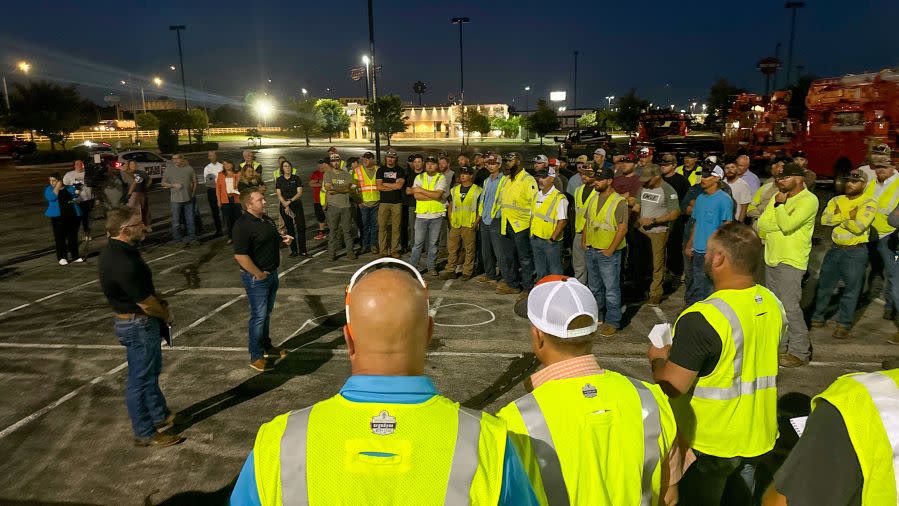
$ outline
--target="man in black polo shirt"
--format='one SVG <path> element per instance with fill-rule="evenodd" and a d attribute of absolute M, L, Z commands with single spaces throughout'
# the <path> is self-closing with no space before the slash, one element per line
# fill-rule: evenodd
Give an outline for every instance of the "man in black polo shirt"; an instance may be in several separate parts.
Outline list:
<path fill-rule="evenodd" d="M 273 345 L 269 335 L 270 318 L 279 284 L 278 269 L 280 262 L 279 246 L 282 241 L 289 246 L 294 237 L 280 233 L 275 222 L 265 214 L 266 201 L 262 192 L 258 189 L 251 189 L 241 194 L 241 202 L 245 211 L 235 224 L 233 232 L 233 249 L 235 258 L 240 267 L 241 280 L 245 288 L 250 308 L 250 316 L 248 326 L 248 345 L 250 356 L 250 367 L 261 372 L 273 369 L 275 364 L 268 362 L 267 358 L 277 358 L 286 356 L 287 350 Z"/>
<path fill-rule="evenodd" d="M 115 312 L 114 331 L 127 352 L 128 374 L 126 392 L 126 404 L 135 437 L 135 445 L 161 447 L 179 444 L 184 439 L 179 436 L 163 433 L 174 425 L 175 416 L 168 408 L 158 381 L 162 366 L 161 343 L 161 326 L 172 323 L 172 316 L 167 303 L 156 294 L 150 268 L 142 259 L 135 245 L 145 238 L 147 230 L 141 219 L 140 209 L 131 207 L 118 207 L 108 211 L 105 230 L 110 238 L 99 259 L 100 284 L 107 299 Z"/>

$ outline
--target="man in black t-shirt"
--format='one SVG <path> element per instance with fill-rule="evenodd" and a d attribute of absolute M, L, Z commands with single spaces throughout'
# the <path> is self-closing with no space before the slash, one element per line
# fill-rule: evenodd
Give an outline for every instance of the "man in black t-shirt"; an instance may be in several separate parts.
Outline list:
<path fill-rule="evenodd" d="M 404 211 L 403 215 L 404 221 L 402 229 L 402 236 L 401 241 L 406 251 L 411 251 L 414 240 L 414 230 L 416 201 L 412 192 L 413 184 L 416 176 L 424 171 L 424 157 L 420 154 L 415 154 L 410 156 L 404 182 Z"/>
<path fill-rule="evenodd" d="M 286 356 L 287 350 L 273 345 L 269 336 L 270 318 L 279 284 L 278 269 L 280 262 L 279 246 L 281 242 L 290 245 L 294 238 L 279 231 L 275 222 L 265 214 L 266 201 L 262 192 L 257 189 L 241 193 L 241 202 L 245 211 L 234 225 L 233 234 L 233 245 L 234 257 L 240 267 L 240 277 L 246 291 L 250 307 L 250 315 L 248 329 L 248 345 L 250 356 L 250 368 L 261 372 L 271 370 L 275 367 L 267 359 L 272 358 L 276 359 Z"/>
<path fill-rule="evenodd" d="M 689 218 L 682 211 L 681 215 L 671 223 L 667 245 L 666 265 L 667 271 L 678 284 L 684 271 L 683 244 L 684 225 Z M 675 154 L 667 153 L 661 157 L 659 164 L 664 182 L 668 183 L 677 193 L 678 201 L 682 203 L 690 188 L 690 184 L 686 177 L 676 172 L 677 158 Z"/>
<path fill-rule="evenodd" d="M 473 168 L 475 172 L 473 182 L 476 185 L 483 188 L 483 183 L 490 174 L 490 173 L 486 166 L 486 160 L 484 154 L 476 151 L 473 155 Z"/>
<path fill-rule="evenodd" d="M 400 249 L 404 194 L 405 178 L 404 172 L 397 163 L 397 152 L 390 148 L 386 154 L 386 164 L 378 168 L 376 176 L 376 184 L 380 194 L 380 205 L 378 211 L 378 242 L 381 257 L 391 256 L 395 258 L 400 258 Z"/>
<path fill-rule="evenodd" d="M 167 303 L 155 291 L 151 270 L 141 257 L 136 245 L 146 237 L 147 230 L 137 208 L 119 207 L 109 211 L 106 220 L 106 229 L 109 239 L 99 258 L 100 283 L 105 296 L 115 312 L 114 331 L 121 344 L 126 347 L 128 371 L 125 399 L 135 438 L 135 446 L 165 447 L 180 443 L 184 439 L 179 436 L 163 433 L 174 426 L 175 416 L 169 409 L 159 386 L 158 378 L 162 367 L 161 342 L 164 325 L 166 333 L 173 319 Z"/>

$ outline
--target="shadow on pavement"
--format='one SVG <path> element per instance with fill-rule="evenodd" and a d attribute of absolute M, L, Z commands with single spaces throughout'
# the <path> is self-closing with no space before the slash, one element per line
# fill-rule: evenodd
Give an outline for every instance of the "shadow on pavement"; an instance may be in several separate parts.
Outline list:
<path fill-rule="evenodd" d="M 537 369 L 540 364 L 534 353 L 525 353 L 519 358 L 513 360 L 505 372 L 492 384 L 481 392 L 462 402 L 461 405 L 471 409 L 482 410 L 487 406 L 503 395 L 508 392 L 522 381 L 527 379 Z"/>
<path fill-rule="evenodd" d="M 193 491 L 188 491 L 179 493 L 165 499 L 160 502 L 154 502 L 153 496 L 159 492 L 155 492 L 146 497 L 144 501 L 144 506 L 188 506 L 223 505 L 228 504 L 229 498 L 237 479 L 236 475 L 227 485 L 217 490 L 209 492 Z"/>

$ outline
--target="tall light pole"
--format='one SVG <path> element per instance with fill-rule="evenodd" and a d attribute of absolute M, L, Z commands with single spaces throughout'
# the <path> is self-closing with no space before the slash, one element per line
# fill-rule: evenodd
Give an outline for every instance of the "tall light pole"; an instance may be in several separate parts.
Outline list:
<path fill-rule="evenodd" d="M 460 108 L 463 128 L 462 131 L 462 146 L 464 151 L 465 141 L 465 135 L 466 131 L 464 119 L 464 82 L 463 47 L 462 28 L 463 24 L 471 22 L 469 17 L 456 17 L 451 20 L 451 24 L 458 24 L 459 28 L 459 41 L 460 63 Z"/>
<path fill-rule="evenodd" d="M 529 107 L 529 93 L 531 89 L 531 87 L 529 86 L 525 86 L 524 90 L 526 99 L 525 111 L 526 113 Z M 525 139 L 526 143 L 529 143 L 529 128 L 527 128 L 527 118 L 526 121 L 526 130 L 525 128 L 526 134 Z"/>
<path fill-rule="evenodd" d="M 575 112 L 575 117 L 577 117 L 577 83 L 578 59 L 579 51 L 575 50 L 574 53 L 574 73 L 573 96 L 573 108 Z"/>
<path fill-rule="evenodd" d="M 611 110 L 611 101 L 615 99 L 615 96 L 606 96 L 605 98 L 607 99 L 608 103 L 608 109 Z"/>
<path fill-rule="evenodd" d="M 792 2 L 785 2 L 784 8 L 791 9 L 791 24 L 790 39 L 788 48 L 787 65 L 786 86 L 789 86 L 791 81 L 792 63 L 793 50 L 794 44 L 796 15 L 797 9 L 801 8 L 805 6 L 805 2 L 800 1 Z"/>
<path fill-rule="evenodd" d="M 782 45 L 779 41 L 776 45 L 774 54 L 774 58 L 779 61 L 779 57 L 780 49 Z M 773 74 L 773 86 L 772 90 L 775 91 L 777 90 L 777 70 L 776 68 Z"/>
<path fill-rule="evenodd" d="M 368 0 L 368 22 L 369 28 L 370 58 L 371 74 L 370 78 L 372 94 L 371 98 L 373 102 L 377 100 L 376 82 L 377 80 L 377 69 L 375 57 L 374 38 L 373 7 L 372 0 Z M 377 126 L 377 122 L 372 122 L 375 126 L 374 129 L 376 153 L 376 162 L 380 165 L 380 145 L 379 132 Z"/>
<path fill-rule="evenodd" d="M 371 105 L 370 96 L 370 59 L 367 54 L 362 57 L 363 64 L 365 65 L 366 73 L 366 107 L 367 115 L 370 110 Z M 371 130 L 369 133 L 372 134 Z"/>
<path fill-rule="evenodd" d="M 183 56 L 180 32 L 186 29 L 186 25 L 170 25 L 169 29 L 176 32 L 178 46 L 179 62 L 185 110 L 189 111 L 186 87 L 185 73 L 183 61 Z M 188 130 L 188 145 L 191 141 L 192 135 L 190 127 Z"/>

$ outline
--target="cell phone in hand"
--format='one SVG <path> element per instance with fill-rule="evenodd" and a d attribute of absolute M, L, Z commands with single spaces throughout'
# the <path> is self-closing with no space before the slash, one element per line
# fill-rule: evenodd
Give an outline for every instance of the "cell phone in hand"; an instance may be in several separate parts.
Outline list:
<path fill-rule="evenodd" d="M 164 323 L 160 330 L 162 339 L 163 339 L 169 348 L 173 348 L 173 335 L 172 328 L 171 324 Z"/>

